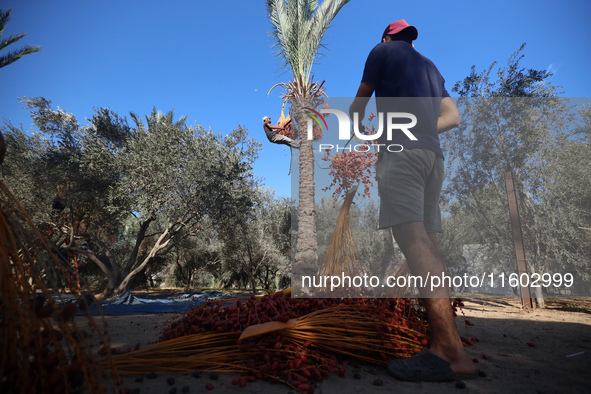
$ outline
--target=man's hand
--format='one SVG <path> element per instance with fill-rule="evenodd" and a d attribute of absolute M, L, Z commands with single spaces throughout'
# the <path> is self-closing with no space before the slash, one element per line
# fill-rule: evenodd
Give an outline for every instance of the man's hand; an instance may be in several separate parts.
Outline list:
<path fill-rule="evenodd" d="M 350 118 L 353 122 L 354 118 L 353 114 L 356 113 L 358 114 L 358 129 L 361 133 L 364 129 L 361 123 L 365 116 L 365 111 L 367 104 L 375 89 L 375 85 L 373 83 L 365 82 L 361 82 L 355 99 L 351 105 L 349 111 Z"/>

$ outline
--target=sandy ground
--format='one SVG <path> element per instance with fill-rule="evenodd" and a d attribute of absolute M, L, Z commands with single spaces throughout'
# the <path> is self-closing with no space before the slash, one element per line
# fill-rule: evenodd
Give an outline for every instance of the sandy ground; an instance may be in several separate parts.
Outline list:
<path fill-rule="evenodd" d="M 460 334 L 469 337 L 476 336 L 479 341 L 467 349 L 468 353 L 479 361 L 477 367 L 487 375 L 478 379 L 465 381 L 465 388 L 460 388 L 455 382 L 437 383 L 415 383 L 398 381 L 387 374 L 385 368 L 366 364 L 347 367 L 345 378 L 334 375 L 319 383 L 315 393 L 337 394 L 360 393 L 453 393 L 463 392 L 480 393 L 591 393 L 591 299 L 561 299 L 547 300 L 547 308 L 530 312 L 522 311 L 518 298 L 465 298 L 464 315 L 475 325 L 468 327 L 467 334 L 464 321 L 460 316 L 456 320 Z M 207 392 L 218 393 L 287 393 L 295 391 L 287 386 L 260 381 L 249 383 L 243 388 L 230 384 L 236 374 L 219 374 L 219 380 L 212 380 L 207 373 L 203 373 L 198 379 L 191 375 L 161 375 L 154 379 L 136 376 L 123 376 L 125 387 L 137 393 L 156 393 L 160 394 L 184 392 L 195 393 Z M 113 347 L 132 347 L 139 342 L 142 348 L 157 340 L 160 331 L 175 315 L 147 315 L 107 316 L 108 331 Z M 215 388 L 211 391 L 206 391 L 206 383 L 211 383 Z M 383 380 L 383 386 L 373 385 L 376 379 Z M 172 376 L 176 382 L 172 385 L 166 381 Z M 529 347 L 528 342 L 534 343 L 536 347 Z M 361 379 L 354 379 L 355 374 L 360 375 Z"/>

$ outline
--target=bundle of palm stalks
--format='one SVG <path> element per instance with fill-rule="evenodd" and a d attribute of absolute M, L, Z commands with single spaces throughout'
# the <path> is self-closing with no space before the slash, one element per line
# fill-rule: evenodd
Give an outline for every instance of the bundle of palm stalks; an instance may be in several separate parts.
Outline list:
<path fill-rule="evenodd" d="M 117 388 L 119 380 L 114 373 L 104 376 L 103 364 L 95 360 L 88 333 L 79 328 L 73 318 L 78 306 L 74 303 L 61 303 L 53 298 L 40 272 L 51 270 L 70 286 L 75 286 L 71 268 L 56 256 L 33 224 L 23 208 L 0 180 L 0 392 L 21 393 L 69 393 L 86 391 L 90 393 L 102 393 L 107 391 L 106 384 Z M 97 334 L 102 345 L 109 342 L 92 317 L 88 315 L 89 326 L 92 334 Z"/>
<path fill-rule="evenodd" d="M 284 383 L 300 391 L 307 391 L 311 380 L 321 381 L 332 373 L 344 374 L 344 368 L 351 358 L 382 365 L 393 358 L 410 356 L 426 345 L 427 326 L 421 310 L 413 301 L 406 299 L 365 299 L 292 298 L 288 291 L 262 297 L 252 297 L 227 305 L 213 300 L 190 309 L 162 332 L 160 343 L 114 358 L 113 365 L 120 374 L 178 373 L 199 370 L 241 373 L 232 383 L 243 386 L 249 382 L 261 379 Z"/>
<path fill-rule="evenodd" d="M 366 266 L 359 256 L 353 231 L 351 224 L 350 211 L 352 203 L 360 184 L 354 186 L 347 192 L 336 223 L 335 228 L 328 245 L 319 271 L 319 277 L 324 278 L 362 277 L 366 272 Z M 337 296 L 352 297 L 393 297 L 397 298 L 406 297 L 413 294 L 413 289 L 409 288 L 387 287 L 370 287 L 366 288 L 348 285 L 343 281 L 335 288 L 329 290 L 327 286 L 315 291 L 314 296 L 333 297 Z M 410 276 L 410 270 L 404 260 L 395 271 L 390 273 L 392 278 Z"/>
<path fill-rule="evenodd" d="M 350 209 L 359 185 L 357 185 L 350 189 L 347 193 L 338 217 L 336 225 L 324 256 L 323 262 L 319 271 L 320 276 L 342 275 L 353 276 L 362 275 L 365 270 L 364 264 L 361 261 L 355 243 L 354 235 L 351 229 L 350 218 Z"/>

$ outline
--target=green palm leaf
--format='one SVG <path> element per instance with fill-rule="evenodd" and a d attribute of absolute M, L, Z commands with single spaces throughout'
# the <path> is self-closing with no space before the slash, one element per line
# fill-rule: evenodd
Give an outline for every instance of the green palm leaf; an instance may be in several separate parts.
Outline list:
<path fill-rule="evenodd" d="M 24 56 L 41 50 L 41 46 L 33 46 L 27 45 L 17 50 L 9 52 L 0 56 L 0 68 L 8 65 L 14 62 Z M 0 50 L 2 50 L 18 41 L 24 37 L 27 33 L 22 33 L 13 35 L 0 41 Z M 3 35 L 6 25 L 10 19 L 11 8 L 5 12 L 0 9 L 0 37 Z"/>
<path fill-rule="evenodd" d="M 312 67 L 322 44 L 323 37 L 330 24 L 340 10 L 349 0 L 325 0 L 320 4 L 313 0 L 267 0 L 266 6 L 268 17 L 272 25 L 271 35 L 273 39 L 277 58 L 281 59 L 281 66 L 291 71 L 296 81 L 298 76 L 303 76 L 303 83 L 308 84 L 310 80 Z"/>

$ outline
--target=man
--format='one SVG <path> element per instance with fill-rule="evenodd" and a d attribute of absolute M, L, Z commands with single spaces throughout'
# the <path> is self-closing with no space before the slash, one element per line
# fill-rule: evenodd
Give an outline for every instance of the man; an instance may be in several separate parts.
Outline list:
<path fill-rule="evenodd" d="M 443 178 L 443 155 L 439 141 L 438 134 L 457 126 L 459 122 L 459 112 L 444 86 L 444 80 L 432 61 L 417 52 L 411 42 L 418 37 L 418 30 L 403 19 L 389 25 L 385 30 L 380 44 L 373 48 L 367 59 L 361 84 L 350 110 L 351 120 L 357 111 L 359 120 L 364 118 L 365 109 L 370 97 L 375 92 L 379 113 L 401 112 L 401 107 L 416 116 L 418 121 L 415 127 L 409 129 L 415 139 L 410 139 L 407 134 L 394 130 L 388 138 L 384 132 L 378 143 L 403 145 L 403 150 L 396 149 L 391 152 L 384 148 L 380 150 L 376 171 L 381 204 L 380 211 L 380 228 L 390 228 L 407 261 L 413 275 L 428 276 L 441 275 L 445 269 L 439 253 L 436 232 L 442 232 L 440 210 L 438 201 Z M 448 288 L 441 287 L 436 289 L 420 288 L 431 329 L 431 346 L 410 358 L 393 360 L 388 366 L 388 371 L 398 379 L 414 381 L 441 381 L 477 377 L 476 368 L 463 346 L 456 328 L 450 301 Z M 393 108 L 392 100 L 398 100 Z"/>
<path fill-rule="evenodd" d="M 271 118 L 267 116 L 263 117 L 264 129 L 268 139 L 272 143 L 289 145 L 290 147 L 295 149 L 299 149 L 299 143 L 283 135 L 279 134 L 279 130 L 283 130 L 284 128 L 272 125 L 271 124 Z"/>

